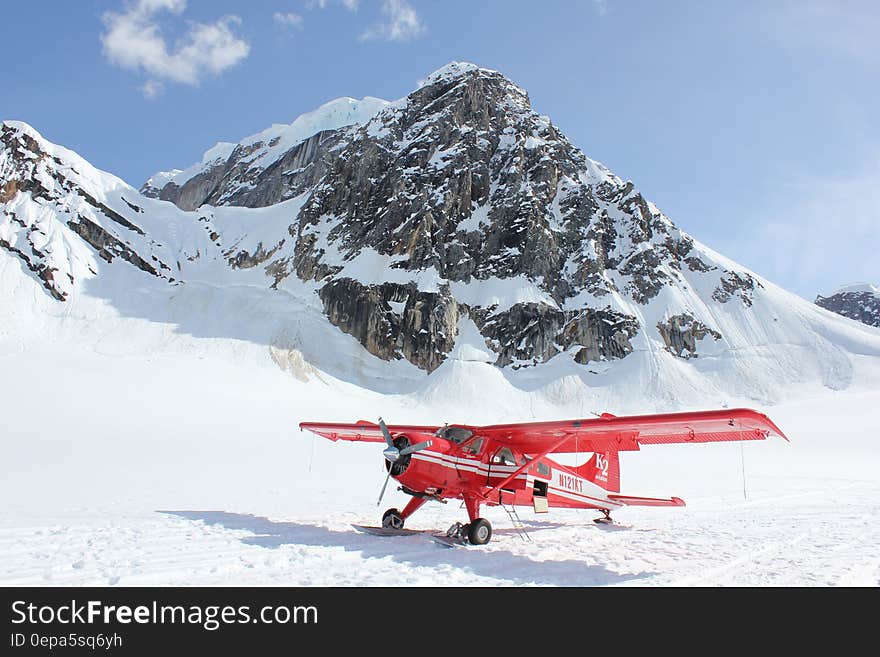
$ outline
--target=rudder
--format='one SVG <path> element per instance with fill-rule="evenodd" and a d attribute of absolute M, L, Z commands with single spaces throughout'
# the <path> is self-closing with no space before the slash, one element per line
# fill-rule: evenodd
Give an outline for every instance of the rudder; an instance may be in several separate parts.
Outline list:
<path fill-rule="evenodd" d="M 578 475 L 611 492 L 620 492 L 620 477 L 619 452 L 614 450 L 601 453 L 597 452 L 584 464 L 574 469 Z"/>

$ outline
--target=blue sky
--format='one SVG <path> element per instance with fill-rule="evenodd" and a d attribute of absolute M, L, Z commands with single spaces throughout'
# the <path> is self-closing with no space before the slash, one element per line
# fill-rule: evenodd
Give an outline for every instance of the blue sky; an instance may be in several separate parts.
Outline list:
<path fill-rule="evenodd" d="M 874 1 L 790 0 L 693 2 L 670 0 L 262 0 L 255 2 L 224 0 L 38 0 L 5 4 L 0 78 L 0 118 L 25 120 L 47 137 L 137 186 L 157 170 L 186 167 L 217 141 L 237 141 L 274 123 L 285 123 L 335 97 L 371 95 L 393 100 L 409 93 L 425 75 L 454 59 L 499 70 L 528 90 L 534 109 L 549 116 L 578 147 L 636 185 L 682 228 L 713 248 L 808 299 L 853 281 L 880 281 L 880 4 Z"/>

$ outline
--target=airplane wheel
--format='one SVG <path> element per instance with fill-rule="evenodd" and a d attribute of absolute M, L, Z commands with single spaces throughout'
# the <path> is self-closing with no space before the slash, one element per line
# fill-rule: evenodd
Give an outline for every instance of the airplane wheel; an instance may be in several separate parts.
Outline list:
<path fill-rule="evenodd" d="M 404 525 L 404 520 L 398 509 L 393 508 L 388 510 L 383 514 L 382 521 L 382 526 L 385 528 L 398 529 L 402 529 Z"/>
<path fill-rule="evenodd" d="M 492 535 L 492 531 L 491 524 L 485 519 L 481 518 L 477 518 L 469 525 L 467 531 L 468 541 L 474 545 L 482 545 L 488 543 Z"/>

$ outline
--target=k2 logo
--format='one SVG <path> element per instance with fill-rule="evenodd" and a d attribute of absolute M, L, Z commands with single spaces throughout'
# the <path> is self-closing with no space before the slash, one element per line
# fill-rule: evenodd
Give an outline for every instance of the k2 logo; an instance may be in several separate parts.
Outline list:
<path fill-rule="evenodd" d="M 608 470 L 608 460 L 602 454 L 595 454 L 596 459 L 595 466 L 604 478 L 607 478 Z"/>

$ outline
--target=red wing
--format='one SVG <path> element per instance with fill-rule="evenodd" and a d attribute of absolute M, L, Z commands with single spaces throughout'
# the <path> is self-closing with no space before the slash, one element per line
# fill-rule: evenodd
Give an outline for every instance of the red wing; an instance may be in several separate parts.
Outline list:
<path fill-rule="evenodd" d="M 722 409 L 718 410 L 617 417 L 606 414 L 600 417 L 574 420 L 496 425 L 474 428 L 477 434 L 510 446 L 527 454 L 541 452 L 565 436 L 570 436 L 551 451 L 555 453 L 621 451 L 638 450 L 642 444 L 695 443 L 729 441 L 762 440 L 773 434 L 788 440 L 782 432 L 767 416 L 750 409 Z"/>
<path fill-rule="evenodd" d="M 340 440 L 374 442 L 384 443 L 385 439 L 378 424 L 365 421 L 360 421 L 356 423 L 308 422 L 302 422 L 299 426 L 301 430 L 307 430 L 333 441 Z M 426 439 L 435 434 L 439 427 L 435 426 L 401 425 L 386 425 L 393 436 L 401 434 L 407 435 L 413 443 Z"/>

